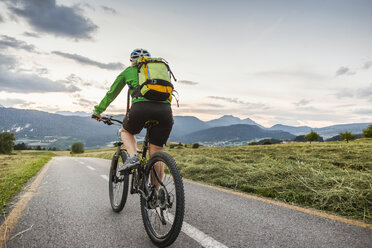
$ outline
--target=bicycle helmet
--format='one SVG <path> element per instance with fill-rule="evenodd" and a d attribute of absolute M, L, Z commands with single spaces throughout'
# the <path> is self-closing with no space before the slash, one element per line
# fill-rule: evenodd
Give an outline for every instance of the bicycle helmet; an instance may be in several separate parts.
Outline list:
<path fill-rule="evenodd" d="M 130 57 L 130 61 L 133 62 L 137 61 L 138 60 L 140 56 L 146 56 L 151 57 L 150 53 L 146 50 L 141 48 L 142 49 L 136 49 L 131 53 Z"/>

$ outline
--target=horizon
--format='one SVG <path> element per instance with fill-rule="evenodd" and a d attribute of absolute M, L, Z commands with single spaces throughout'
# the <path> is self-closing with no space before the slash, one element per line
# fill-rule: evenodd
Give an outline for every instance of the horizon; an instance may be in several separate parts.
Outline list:
<path fill-rule="evenodd" d="M 180 109 L 172 102 L 174 116 L 193 116 L 205 122 L 226 115 L 232 115 L 241 119 L 249 118 L 264 126 L 280 125 L 322 127 L 344 123 L 370 123 L 372 114 L 372 16 L 372 2 L 364 0 L 350 1 L 293 1 L 289 0 L 271 1 L 215 1 L 211 3 L 192 0 L 188 2 L 164 0 L 155 2 L 147 1 L 143 3 L 147 8 L 141 8 L 142 17 L 138 18 L 138 1 L 114 1 L 46 0 L 42 2 L 34 0 L 0 1 L 0 103 L 6 107 L 27 108 L 48 112 L 67 111 L 73 112 L 78 111 L 89 112 L 103 97 L 119 73 L 129 64 L 129 54 L 134 48 L 147 48 L 154 57 L 165 57 L 179 81 L 174 85 L 180 96 Z M 126 87 L 103 114 L 125 114 Z M 152 15 L 154 11 L 163 18 L 153 20 Z M 145 31 L 147 36 L 137 35 Z"/>
<path fill-rule="evenodd" d="M 296 127 L 303 127 L 305 126 L 288 125 L 281 123 L 277 123 L 270 126 L 266 126 L 261 124 L 253 119 L 248 117 L 246 118 L 241 118 L 237 116 L 231 115 L 222 115 L 218 117 L 212 119 L 204 120 L 192 115 L 175 115 L 172 117 L 194 117 L 204 122 L 208 122 L 214 120 L 219 119 L 226 116 L 230 116 L 233 117 L 241 119 L 239 120 L 249 119 L 258 124 L 266 128 L 270 128 L 276 125 L 280 125 Z M 44 112 L 52 114 L 55 114 L 65 116 L 74 116 L 83 117 L 85 116 L 77 115 L 72 115 L 77 112 L 81 112 L 85 114 L 91 114 L 86 112 L 80 111 L 71 112 L 69 111 L 63 111 L 49 112 L 44 110 L 32 109 L 25 109 L 10 107 L 4 107 L 3 105 L 3 108 L 12 108 L 20 110 L 32 110 Z M 372 125 L 372 121 L 363 122 L 343 123 L 337 123 L 332 125 L 322 126 L 309 126 L 307 127 L 314 128 L 322 128 L 337 125 L 359 124 L 367 124 L 371 123 Z M 121 114 L 107 113 L 104 114 L 107 115 L 125 115 L 125 113 Z M 73 114 L 71 115 L 67 115 L 59 113 L 57 112 L 67 112 Z M 0 103 L 0 108 L 2 107 Z M 245 124 L 248 125 L 250 124 Z"/>

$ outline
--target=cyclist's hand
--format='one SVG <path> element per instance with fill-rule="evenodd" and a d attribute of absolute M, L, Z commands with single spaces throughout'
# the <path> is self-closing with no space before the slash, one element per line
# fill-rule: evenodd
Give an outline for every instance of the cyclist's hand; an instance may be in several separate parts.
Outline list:
<path fill-rule="evenodd" d="M 92 118 L 98 120 L 96 121 L 101 121 L 102 120 L 102 116 L 99 114 L 93 113 L 91 117 Z"/>

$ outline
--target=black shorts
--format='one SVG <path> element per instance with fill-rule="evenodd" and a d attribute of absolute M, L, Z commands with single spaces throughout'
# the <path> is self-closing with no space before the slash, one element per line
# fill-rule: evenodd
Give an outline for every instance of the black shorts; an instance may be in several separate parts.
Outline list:
<path fill-rule="evenodd" d="M 125 117 L 123 122 L 123 126 L 125 130 L 134 135 L 140 133 L 144 126 L 146 121 L 151 120 L 156 120 L 160 123 L 153 127 L 149 136 L 149 143 L 159 146 L 163 146 L 167 141 L 169 137 L 174 122 L 172 112 L 171 105 L 166 103 L 156 102 L 150 101 L 152 102 L 138 102 L 133 104 L 129 112 Z"/>

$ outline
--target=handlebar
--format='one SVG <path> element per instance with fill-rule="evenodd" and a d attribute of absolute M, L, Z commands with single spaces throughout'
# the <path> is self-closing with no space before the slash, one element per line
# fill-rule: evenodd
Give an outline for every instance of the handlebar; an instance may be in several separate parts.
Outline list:
<path fill-rule="evenodd" d="M 102 117 L 102 119 L 98 121 L 102 121 L 105 124 L 109 125 L 113 125 L 114 123 L 112 122 L 116 122 L 120 124 L 123 124 L 123 122 L 119 120 L 112 118 L 112 116 L 108 116 L 110 117 Z M 93 116 L 91 117 L 95 119 L 97 119 L 93 117 Z"/>

